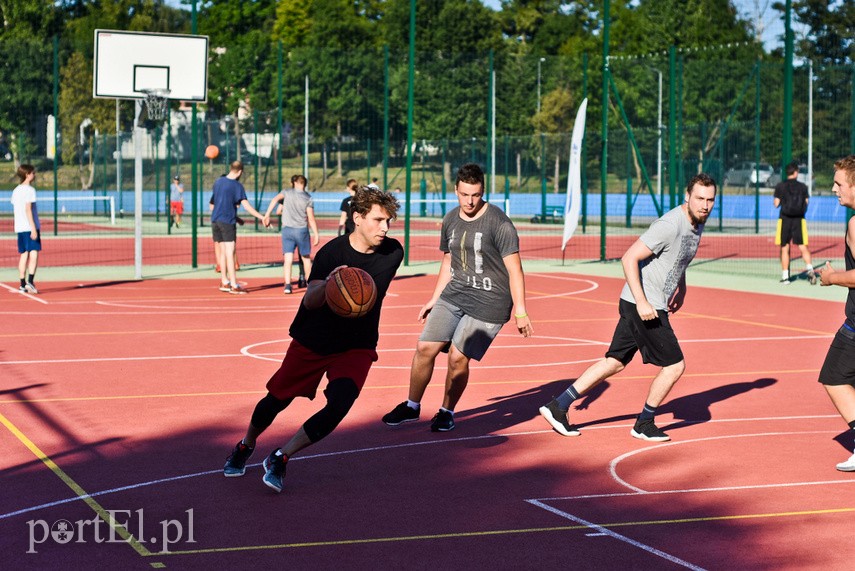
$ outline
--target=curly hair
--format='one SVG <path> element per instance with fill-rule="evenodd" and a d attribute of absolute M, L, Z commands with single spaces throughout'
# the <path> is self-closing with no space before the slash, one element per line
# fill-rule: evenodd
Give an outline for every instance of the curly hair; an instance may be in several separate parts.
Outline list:
<path fill-rule="evenodd" d="M 392 220 L 396 219 L 398 210 L 400 206 L 399 202 L 388 192 L 366 186 L 363 186 L 356 191 L 351 203 L 351 208 L 354 213 L 357 213 L 364 217 L 371 211 L 373 205 L 377 204 L 387 212 Z"/>
<path fill-rule="evenodd" d="M 844 171 L 846 174 L 846 180 L 849 185 L 855 185 L 855 155 L 850 155 L 836 161 L 833 166 L 834 166 L 835 171 L 840 170 Z"/>
<path fill-rule="evenodd" d="M 468 163 L 461 166 L 458 171 L 455 184 L 455 188 L 461 181 L 468 184 L 479 184 L 483 192 L 485 185 L 485 179 L 484 172 L 478 164 L 474 163 Z"/>

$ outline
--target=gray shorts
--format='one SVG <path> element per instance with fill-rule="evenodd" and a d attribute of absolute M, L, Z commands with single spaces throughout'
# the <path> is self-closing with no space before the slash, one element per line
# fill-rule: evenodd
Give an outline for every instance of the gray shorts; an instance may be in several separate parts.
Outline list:
<path fill-rule="evenodd" d="M 445 301 L 440 299 L 429 313 L 423 330 L 418 341 L 433 342 L 446 342 L 443 351 L 447 352 L 451 343 L 462 353 L 469 358 L 480 361 L 501 329 L 503 324 L 486 323 L 467 315 L 463 310 Z"/>

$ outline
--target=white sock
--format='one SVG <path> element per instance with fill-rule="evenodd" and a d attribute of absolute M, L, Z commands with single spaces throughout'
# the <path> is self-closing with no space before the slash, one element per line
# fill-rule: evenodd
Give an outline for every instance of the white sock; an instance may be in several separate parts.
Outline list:
<path fill-rule="evenodd" d="M 814 269 L 812 265 L 810 264 L 806 264 L 806 271 L 808 272 L 812 272 Z"/>
<path fill-rule="evenodd" d="M 454 411 L 452 410 L 450 410 L 444 407 L 440 407 L 440 411 L 448 412 L 449 413 L 453 416 L 454 415 Z"/>
<path fill-rule="evenodd" d="M 782 270 L 782 275 L 781 279 L 784 280 L 790 279 L 789 278 L 789 272 L 788 270 L 784 270 L 783 272 Z"/>
<path fill-rule="evenodd" d="M 421 409 L 420 408 L 420 403 L 408 399 L 407 402 L 407 406 L 412 409 L 417 410 Z"/>

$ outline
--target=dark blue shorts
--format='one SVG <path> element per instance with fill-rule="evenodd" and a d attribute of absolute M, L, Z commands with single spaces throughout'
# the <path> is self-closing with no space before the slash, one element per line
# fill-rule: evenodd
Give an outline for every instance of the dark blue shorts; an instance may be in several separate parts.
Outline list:
<path fill-rule="evenodd" d="M 29 231 L 21 232 L 17 233 L 17 242 L 19 255 L 31 251 L 42 251 L 40 236 L 40 229 L 37 232 L 37 237 L 34 241 L 31 237 L 31 232 Z"/>
<path fill-rule="evenodd" d="M 305 258 L 311 256 L 311 244 L 309 231 L 307 227 L 297 228 L 287 227 L 283 226 L 281 233 L 282 249 L 284 255 L 295 250 L 295 246 L 299 251 L 299 255 Z"/>

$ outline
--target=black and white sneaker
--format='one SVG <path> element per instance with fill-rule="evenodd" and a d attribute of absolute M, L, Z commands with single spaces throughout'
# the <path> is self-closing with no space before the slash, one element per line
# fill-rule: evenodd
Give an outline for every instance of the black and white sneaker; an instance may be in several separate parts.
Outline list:
<path fill-rule="evenodd" d="M 245 466 L 247 461 L 253 453 L 254 449 L 244 444 L 241 440 L 235 447 L 225 463 L 223 472 L 225 477 L 238 477 L 245 475 Z"/>
<path fill-rule="evenodd" d="M 634 427 L 631 431 L 631 435 L 636 438 L 649 441 L 662 442 L 671 440 L 669 436 L 655 425 L 653 419 L 647 419 L 645 420 L 637 419 Z"/>
<path fill-rule="evenodd" d="M 455 425 L 452 413 L 444 410 L 439 410 L 433 418 L 433 421 L 431 425 L 431 432 L 447 432 L 454 429 Z"/>
<path fill-rule="evenodd" d="M 39 293 L 37 289 L 33 283 L 32 282 L 28 282 L 24 287 L 27 293 L 35 294 Z"/>
<path fill-rule="evenodd" d="M 574 424 L 569 423 L 566 411 L 561 410 L 557 401 L 554 399 L 546 405 L 539 408 L 540 413 L 552 427 L 556 432 L 564 436 L 578 436 L 581 434 Z"/>
<path fill-rule="evenodd" d="M 275 455 L 281 449 L 276 449 L 263 461 L 263 465 L 265 472 L 263 479 L 264 484 L 277 492 L 281 492 L 284 486 L 283 482 L 286 472 L 286 463 L 283 456 Z"/>
<path fill-rule="evenodd" d="M 389 426 L 396 426 L 406 422 L 411 422 L 419 419 L 420 409 L 414 409 L 408 406 L 406 401 L 396 406 L 393 410 L 382 417 L 382 421 Z"/>

